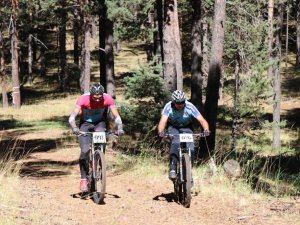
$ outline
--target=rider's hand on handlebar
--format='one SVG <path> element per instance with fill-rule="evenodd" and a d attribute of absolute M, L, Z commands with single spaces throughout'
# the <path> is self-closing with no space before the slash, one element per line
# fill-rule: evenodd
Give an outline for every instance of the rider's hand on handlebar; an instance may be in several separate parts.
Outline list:
<path fill-rule="evenodd" d="M 160 138 L 164 138 L 165 137 L 165 133 L 162 131 L 163 132 L 159 132 L 158 135 Z"/>
<path fill-rule="evenodd" d="M 203 132 L 205 136 L 209 136 L 210 135 L 210 131 L 208 130 L 204 130 Z"/>
<path fill-rule="evenodd" d="M 124 130 L 120 129 L 116 131 L 117 135 L 120 136 L 125 134 Z"/>
<path fill-rule="evenodd" d="M 73 134 L 78 135 L 80 134 L 80 130 L 76 127 L 74 128 L 72 128 L 72 130 Z"/>

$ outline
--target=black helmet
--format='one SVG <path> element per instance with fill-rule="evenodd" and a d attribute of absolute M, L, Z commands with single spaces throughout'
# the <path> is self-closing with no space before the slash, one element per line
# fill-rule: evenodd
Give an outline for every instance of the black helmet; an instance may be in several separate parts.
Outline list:
<path fill-rule="evenodd" d="M 184 103 L 186 100 L 184 92 L 180 90 L 177 90 L 173 92 L 172 95 L 172 101 L 175 103 Z"/>
<path fill-rule="evenodd" d="M 104 91 L 104 87 L 99 83 L 94 83 L 96 84 L 91 85 L 90 90 L 90 94 L 93 95 L 103 95 Z"/>

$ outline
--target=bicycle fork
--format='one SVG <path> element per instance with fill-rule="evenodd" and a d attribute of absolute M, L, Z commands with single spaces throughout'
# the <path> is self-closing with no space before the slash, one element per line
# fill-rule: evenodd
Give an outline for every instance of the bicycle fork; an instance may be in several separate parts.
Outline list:
<path fill-rule="evenodd" d="M 179 176 L 180 174 L 179 179 L 180 183 L 183 183 L 184 182 L 183 173 L 183 162 L 182 158 L 183 154 L 182 152 L 182 148 L 180 146 L 179 151 Z M 191 162 L 189 166 L 190 166 L 191 176 L 191 180 L 192 178 L 192 166 L 191 155 L 191 151 L 188 147 L 188 153 L 190 162 Z"/>
<path fill-rule="evenodd" d="M 97 179 L 95 178 L 97 178 L 95 163 L 95 145 L 96 144 L 92 143 L 92 170 L 93 178 Z M 101 143 L 99 147 L 101 148 L 99 150 L 104 153 L 104 145 L 102 144 Z"/>

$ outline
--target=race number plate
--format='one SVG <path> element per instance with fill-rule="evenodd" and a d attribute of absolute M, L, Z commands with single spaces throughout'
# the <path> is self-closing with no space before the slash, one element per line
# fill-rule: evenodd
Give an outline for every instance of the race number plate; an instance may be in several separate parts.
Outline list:
<path fill-rule="evenodd" d="M 191 134 L 181 134 L 179 136 L 180 138 L 180 142 L 194 142 L 193 137 L 193 135 Z"/>
<path fill-rule="evenodd" d="M 106 136 L 105 132 L 94 132 L 93 135 L 93 142 L 96 143 L 106 143 Z"/>

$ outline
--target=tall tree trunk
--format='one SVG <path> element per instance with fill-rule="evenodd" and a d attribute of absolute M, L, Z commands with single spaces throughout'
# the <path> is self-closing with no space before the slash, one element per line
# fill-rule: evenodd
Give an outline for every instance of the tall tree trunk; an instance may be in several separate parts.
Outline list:
<path fill-rule="evenodd" d="M 157 58 L 157 62 L 158 64 L 162 63 L 163 59 L 163 13 L 162 8 L 163 10 L 162 4 L 162 0 L 157 0 L 155 1 L 154 14 L 154 54 Z"/>
<path fill-rule="evenodd" d="M 46 51 L 43 45 L 42 47 L 41 45 L 40 50 L 40 73 L 41 77 L 45 77 L 46 75 L 46 62 L 45 53 Z M 40 39 L 44 44 L 45 40 L 45 34 L 46 30 L 45 27 L 42 27 L 42 30 L 40 34 Z"/>
<path fill-rule="evenodd" d="M 114 73 L 114 61 L 113 42 L 113 22 L 107 18 L 106 23 L 105 42 L 105 50 L 106 58 L 105 56 L 106 74 L 106 89 L 107 93 L 111 95 L 114 99 L 115 97 L 115 90 L 116 92 Z"/>
<path fill-rule="evenodd" d="M 19 49 L 18 44 L 18 36 L 17 29 L 16 25 L 17 25 L 16 11 L 18 6 L 17 4 L 17 0 L 13 0 L 11 1 L 12 7 L 12 26 L 10 34 L 11 38 L 11 43 L 12 63 L 12 78 L 13 88 L 12 92 L 13 102 L 14 108 L 19 109 L 21 106 L 20 83 L 19 82 L 19 63 L 18 59 L 19 55 L 18 50 Z"/>
<path fill-rule="evenodd" d="M 192 38 L 191 42 L 192 42 L 191 64 L 191 100 L 194 105 L 200 110 L 202 110 L 202 93 L 203 75 L 201 70 L 202 62 L 202 52 L 201 41 L 202 43 L 201 34 L 201 1 L 199 0 L 192 0 L 192 6 L 194 10 L 193 15 L 193 21 L 192 32 L 191 34 Z"/>
<path fill-rule="evenodd" d="M 272 79 L 273 75 L 273 67 L 272 63 L 273 59 L 273 45 L 274 41 L 273 32 L 273 23 L 274 5 L 274 0 L 269 0 L 268 5 L 268 46 L 269 62 L 271 63 L 268 69 L 268 78 L 271 79 Z"/>
<path fill-rule="evenodd" d="M 238 128 L 239 113 L 238 112 L 238 102 L 239 82 L 240 64 L 240 58 L 238 53 L 236 53 L 235 68 L 235 79 L 234 98 L 234 106 L 233 115 L 232 130 L 231 139 L 232 137 L 231 146 L 231 151 L 236 151 L 237 136 Z"/>
<path fill-rule="evenodd" d="M 74 13 L 73 29 L 74 43 L 74 49 L 73 53 L 74 65 L 75 63 L 78 67 L 79 65 L 79 61 L 80 51 L 79 44 L 80 30 L 81 25 L 80 22 L 80 16 L 77 10 Z"/>
<path fill-rule="evenodd" d="M 175 59 L 176 72 L 177 80 L 177 89 L 179 90 L 183 90 L 183 80 L 182 61 L 182 51 L 180 39 L 180 31 L 178 18 L 178 13 L 177 0 L 174 0 L 174 24 L 173 28 L 175 44 L 175 53 L 174 51 Z"/>
<path fill-rule="evenodd" d="M 201 11 L 202 35 L 202 56 L 201 71 L 203 79 L 202 88 L 202 102 L 205 102 L 206 98 L 206 90 L 208 78 L 209 64 L 209 31 L 208 14 L 208 9 L 207 5 L 203 4 L 202 5 Z"/>
<path fill-rule="evenodd" d="M 105 2 L 105 0 L 100 0 L 99 20 L 99 45 L 100 49 L 99 52 L 100 70 L 100 82 L 105 88 L 107 85 L 106 76 L 106 72 L 105 57 L 106 59 L 105 50 L 105 40 L 106 28 L 107 12 L 107 8 Z"/>
<path fill-rule="evenodd" d="M 297 0 L 297 8 L 296 6 L 297 10 L 297 14 L 296 12 L 297 16 L 295 17 L 297 17 L 296 21 L 297 21 L 296 25 L 297 41 L 297 46 L 296 63 L 297 67 L 300 67 L 300 0 Z"/>
<path fill-rule="evenodd" d="M 285 63 L 286 75 L 288 72 L 288 53 L 289 37 L 289 13 L 290 9 L 289 2 L 287 2 L 287 4 L 286 9 L 287 7 L 286 14 L 286 35 L 285 50 Z"/>
<path fill-rule="evenodd" d="M 164 6 L 164 28 L 163 32 L 164 48 L 163 50 L 164 54 L 164 77 L 167 90 L 171 91 L 171 92 L 177 89 L 183 89 L 182 72 L 181 49 L 179 30 L 178 18 L 177 5 L 177 0 L 166 0 Z"/>
<path fill-rule="evenodd" d="M 145 46 L 146 49 L 147 61 L 148 62 L 150 62 L 153 58 L 153 49 L 151 43 L 150 32 L 148 36 L 147 34 Z M 149 11 L 148 13 L 148 18 L 146 22 L 145 23 L 146 30 L 148 31 L 152 30 L 152 26 L 151 15 Z"/>
<path fill-rule="evenodd" d="M 66 64 L 67 66 L 66 59 L 66 31 L 67 13 L 65 8 L 66 6 L 66 1 L 64 0 L 60 0 L 60 5 L 61 7 L 60 12 L 60 16 L 59 35 L 59 58 L 60 68 L 59 77 L 60 87 L 61 91 L 66 92 L 68 88 L 68 79 L 66 71 Z"/>
<path fill-rule="evenodd" d="M 275 35 L 276 41 L 276 63 L 274 75 L 274 81 L 273 85 L 274 95 L 273 116 L 273 146 L 272 144 L 273 149 L 278 149 L 281 147 L 280 132 L 281 134 L 280 125 L 280 116 L 281 94 L 281 73 L 280 69 L 281 57 L 281 39 L 282 35 L 283 17 L 283 3 L 284 2 L 280 1 L 278 7 L 277 23 L 276 36 Z"/>
<path fill-rule="evenodd" d="M 211 57 L 210 61 L 208 78 L 207 93 L 205 105 L 205 118 L 207 119 L 211 133 L 208 137 L 208 144 L 209 150 L 215 150 L 216 125 L 217 116 L 219 93 L 220 81 L 222 69 L 222 61 L 224 41 L 224 24 L 225 20 L 226 0 L 215 0 L 214 13 L 214 21 L 212 39 L 212 44 Z"/>
<path fill-rule="evenodd" d="M 81 92 L 85 93 L 89 92 L 90 80 L 90 46 L 91 32 L 90 15 L 85 12 L 84 13 L 84 20 L 83 27 L 82 29 L 84 33 L 82 42 L 81 61 L 81 71 L 80 82 Z M 89 1 L 87 0 L 82 0 L 81 3 L 81 13 L 83 9 L 84 4 L 85 5 L 89 5 Z"/>
<path fill-rule="evenodd" d="M 32 45 L 33 39 L 33 35 L 30 33 L 28 37 L 28 68 L 29 80 L 29 84 L 32 85 L 33 81 L 32 65 L 33 59 Z"/>
<path fill-rule="evenodd" d="M 7 88 L 7 83 L 5 67 L 5 62 L 4 47 L 4 43 L 3 39 L 2 28 L 3 25 L 0 21 L 0 72 L 1 80 L 2 98 L 2 104 L 3 108 L 7 108 L 8 106 Z M 0 17 L 2 16 L 0 10 Z M 1 6 L 1 1 L 0 3 L 0 8 Z"/>

